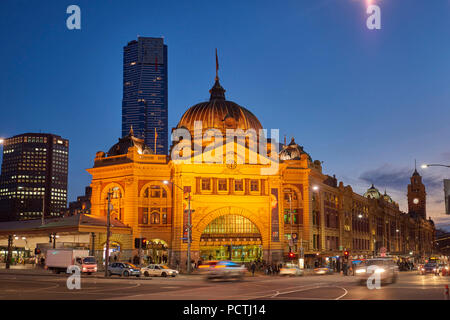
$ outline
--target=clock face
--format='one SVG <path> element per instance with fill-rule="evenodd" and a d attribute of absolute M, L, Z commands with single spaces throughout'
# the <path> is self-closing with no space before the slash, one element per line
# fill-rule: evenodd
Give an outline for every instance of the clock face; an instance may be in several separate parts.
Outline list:
<path fill-rule="evenodd" d="M 418 198 L 414 198 L 413 201 L 414 204 L 418 204 L 419 203 L 419 199 Z"/>

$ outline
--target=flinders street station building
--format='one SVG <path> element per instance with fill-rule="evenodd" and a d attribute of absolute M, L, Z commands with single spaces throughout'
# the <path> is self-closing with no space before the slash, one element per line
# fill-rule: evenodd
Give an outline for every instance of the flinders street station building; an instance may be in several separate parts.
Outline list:
<path fill-rule="evenodd" d="M 337 259 L 347 250 L 351 259 L 357 259 L 385 255 L 421 260 L 433 255 L 434 223 L 426 217 L 426 192 L 419 172 L 411 170 L 411 183 L 407 186 L 408 212 L 402 212 L 397 204 L 386 192 L 382 193 L 373 185 L 362 195 L 353 192 L 352 187 L 327 174 L 319 160 L 315 160 L 293 139 L 280 145 L 267 138 L 260 120 L 249 110 L 234 102 L 226 100 L 225 91 L 216 77 L 209 101 L 199 103 L 189 108 L 182 116 L 172 134 L 173 142 L 169 155 L 157 154 L 130 130 L 129 134 L 121 139 L 108 150 L 97 152 L 92 167 L 87 170 L 92 176 L 91 214 L 62 218 L 73 223 L 52 222 L 47 225 L 30 225 L 21 229 L 12 222 L 0 224 L 0 237 L 14 233 L 41 236 L 56 233 L 62 237 L 56 242 L 76 242 L 77 246 L 89 248 L 100 260 L 104 255 L 106 236 L 105 221 L 109 210 L 112 224 L 110 242 L 111 255 L 125 261 L 138 255 L 156 262 L 166 262 L 173 267 L 186 268 L 188 245 L 188 229 L 191 225 L 191 259 L 196 262 L 201 261 L 227 259 L 246 262 L 258 260 L 273 263 L 304 258 L 305 265 L 310 267 Z M 229 131 L 244 132 L 244 136 L 230 139 L 226 136 Z M 177 136 L 181 131 L 189 133 L 189 138 Z"/>

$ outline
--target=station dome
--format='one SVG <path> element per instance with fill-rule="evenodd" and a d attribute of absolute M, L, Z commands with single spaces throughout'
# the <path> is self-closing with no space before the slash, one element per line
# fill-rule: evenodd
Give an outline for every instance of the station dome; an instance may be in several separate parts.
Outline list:
<path fill-rule="evenodd" d="M 119 141 L 110 148 L 108 152 L 108 157 L 120 155 L 127 154 L 130 147 L 136 147 L 139 154 L 154 154 L 150 147 L 145 144 L 143 139 L 140 139 L 134 136 L 133 128 L 131 127 L 129 134 L 123 138 L 119 138 Z"/>
<path fill-rule="evenodd" d="M 259 130 L 263 128 L 261 124 L 255 115 L 247 109 L 234 102 L 225 99 L 225 89 L 221 86 L 218 78 L 216 76 L 215 84 L 209 91 L 211 95 L 209 101 L 196 104 L 188 109 L 183 115 L 178 123 L 177 128 L 184 128 L 190 131 L 193 136 L 194 130 L 194 121 L 202 121 L 202 131 L 213 128 L 220 130 L 224 136 L 226 133 L 226 129 L 241 129 L 245 131 L 249 129 L 254 129 L 259 136 Z"/>
<path fill-rule="evenodd" d="M 367 198 L 374 199 L 378 199 L 382 196 L 378 189 L 374 187 L 373 183 L 372 186 L 365 192 L 363 196 Z"/>

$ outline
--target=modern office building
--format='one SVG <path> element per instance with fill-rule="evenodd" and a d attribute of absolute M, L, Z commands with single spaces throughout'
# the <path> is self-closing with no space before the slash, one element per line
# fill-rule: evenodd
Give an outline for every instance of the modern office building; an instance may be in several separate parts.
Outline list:
<path fill-rule="evenodd" d="M 52 217 L 59 216 L 61 209 L 66 207 L 67 199 L 68 163 L 69 141 L 57 135 L 36 133 L 25 133 L 4 140 L 3 157 L 0 179 L 0 221 L 40 219 L 44 209 L 44 217 Z"/>
<path fill-rule="evenodd" d="M 138 37 L 138 40 L 134 40 L 130 42 L 124 47 L 123 68 L 123 91 L 122 114 L 122 137 L 126 136 L 132 128 L 136 137 L 144 139 L 145 143 L 157 154 L 167 154 L 168 144 L 168 80 L 167 57 L 167 47 L 164 43 L 163 38 Z"/>

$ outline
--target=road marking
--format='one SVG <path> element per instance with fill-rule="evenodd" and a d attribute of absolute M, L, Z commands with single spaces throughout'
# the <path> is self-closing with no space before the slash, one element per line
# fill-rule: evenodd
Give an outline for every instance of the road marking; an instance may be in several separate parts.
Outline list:
<path fill-rule="evenodd" d="M 344 290 L 345 292 L 345 293 L 335 299 L 336 300 L 340 300 L 340 299 L 348 294 L 348 292 L 345 288 L 341 287 L 335 286 L 336 287 Z"/>

